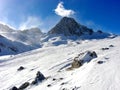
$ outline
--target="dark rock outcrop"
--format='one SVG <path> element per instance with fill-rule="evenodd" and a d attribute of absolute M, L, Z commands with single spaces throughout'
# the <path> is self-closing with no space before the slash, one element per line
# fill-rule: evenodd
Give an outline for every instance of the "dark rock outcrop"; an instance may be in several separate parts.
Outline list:
<path fill-rule="evenodd" d="M 22 66 L 21 66 L 16 70 L 20 71 L 26 69 Z"/>
<path fill-rule="evenodd" d="M 90 36 L 93 32 L 93 30 L 86 27 L 86 26 L 78 24 L 73 18 L 67 17 L 63 17 L 57 25 L 51 29 L 48 33 L 51 34 L 62 34 L 66 36 L 70 36 L 75 35 L 79 36 L 85 34 L 89 34 Z"/>
<path fill-rule="evenodd" d="M 39 71 L 38 71 L 36 75 L 34 82 L 33 80 L 31 84 L 33 84 L 33 85 L 43 81 L 45 78 L 43 74 Z"/>
<path fill-rule="evenodd" d="M 19 90 L 23 90 L 29 86 L 31 84 L 28 82 L 26 82 L 20 86 L 19 89 Z"/>
<path fill-rule="evenodd" d="M 10 89 L 11 90 L 20 90 L 15 86 Z"/>
<path fill-rule="evenodd" d="M 105 63 L 103 62 L 105 61 L 99 61 L 96 63 L 101 64 Z"/>
<path fill-rule="evenodd" d="M 109 50 L 109 48 L 103 48 L 100 50 Z"/>
<path fill-rule="evenodd" d="M 109 45 L 109 47 L 114 47 L 114 45 Z"/>

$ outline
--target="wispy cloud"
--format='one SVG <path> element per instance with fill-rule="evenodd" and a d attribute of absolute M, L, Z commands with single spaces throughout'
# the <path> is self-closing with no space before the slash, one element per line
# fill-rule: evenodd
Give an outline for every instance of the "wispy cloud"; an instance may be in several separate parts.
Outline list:
<path fill-rule="evenodd" d="M 42 21 L 41 19 L 40 21 L 40 18 L 33 16 L 28 16 L 27 19 L 20 24 L 19 29 L 22 30 L 35 27 L 39 27 L 43 24 Z"/>
<path fill-rule="evenodd" d="M 85 25 L 89 27 L 90 28 L 94 28 L 92 29 L 96 30 L 104 28 L 102 26 L 97 24 L 94 22 L 90 20 L 86 20 L 88 21 L 85 21 Z"/>
<path fill-rule="evenodd" d="M 74 14 L 75 12 L 74 11 L 69 9 L 65 9 L 63 5 L 65 3 L 62 2 L 58 3 L 58 4 L 55 10 L 54 10 L 56 14 L 60 16 L 65 17 L 65 16 L 68 17 Z"/>

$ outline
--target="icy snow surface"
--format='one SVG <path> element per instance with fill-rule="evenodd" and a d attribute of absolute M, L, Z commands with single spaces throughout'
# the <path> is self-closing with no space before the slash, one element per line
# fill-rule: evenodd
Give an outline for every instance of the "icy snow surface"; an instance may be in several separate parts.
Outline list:
<path fill-rule="evenodd" d="M 108 38 L 104 39 L 100 39 L 96 40 L 97 39 L 86 40 L 80 41 L 80 43 L 77 42 L 79 41 L 68 41 L 69 43 L 56 46 L 45 47 L 31 51 L 30 51 L 16 55 L 0 56 L 0 90 L 8 90 L 14 86 L 18 87 L 20 86 L 27 81 L 31 83 L 34 79 L 36 75 L 37 71 L 39 71 L 43 73 L 45 77 L 50 77 L 36 85 L 32 85 L 28 86 L 25 90 L 120 90 L 120 37 L 117 37 L 112 39 Z M 79 68 L 68 71 L 66 69 L 70 67 L 71 62 L 72 62 L 74 57 L 83 52 L 90 50 L 88 51 L 94 51 L 97 53 L 98 57 L 94 59 L 92 59 L 89 63 L 85 63 Z M 17 69 L 21 66 L 25 67 L 25 69 L 21 71 L 17 71 Z M 103 61 L 103 63 L 98 65 L 97 61 Z M 101 50 L 101 48 L 107 48 L 105 47 L 110 48 L 107 50 Z M 110 47 L 109 45 L 114 45 L 114 47 Z M 48 87 L 49 83 L 52 86 Z M 53 80 L 54 77 L 57 80 Z"/>

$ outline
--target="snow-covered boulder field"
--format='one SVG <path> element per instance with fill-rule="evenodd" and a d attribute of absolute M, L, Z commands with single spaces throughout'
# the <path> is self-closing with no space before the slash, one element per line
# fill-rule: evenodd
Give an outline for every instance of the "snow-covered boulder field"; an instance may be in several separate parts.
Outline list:
<path fill-rule="evenodd" d="M 68 40 L 69 43 L 58 45 L 60 46 L 53 46 L 40 48 L 32 51 L 30 51 L 16 55 L 14 55 L 0 56 L 0 90 L 9 90 L 16 87 L 19 88 L 24 88 L 24 90 L 119 90 L 120 88 L 120 36 L 113 38 L 97 39 L 74 41 Z M 66 69 L 70 68 L 72 63 L 77 55 L 78 57 L 79 55 L 78 60 L 83 60 L 84 63 L 79 67 L 72 70 L 68 70 Z M 41 72 L 44 78 L 44 80 L 42 77 L 42 81 L 38 81 L 40 80 L 39 78 Z M 32 84 L 33 80 L 34 81 L 38 82 L 36 84 Z M 18 71 L 18 70 L 22 65 L 23 69 Z M 91 50 L 93 54 L 93 50 L 94 52 L 93 56 L 92 54 L 91 56 Z M 39 73 L 37 72 L 40 71 Z"/>

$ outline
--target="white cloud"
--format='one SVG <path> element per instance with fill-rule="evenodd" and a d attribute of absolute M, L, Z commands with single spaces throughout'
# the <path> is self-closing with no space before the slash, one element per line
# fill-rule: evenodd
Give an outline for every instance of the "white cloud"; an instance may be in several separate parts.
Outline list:
<path fill-rule="evenodd" d="M 65 16 L 68 17 L 74 14 L 75 12 L 74 11 L 69 9 L 65 9 L 63 5 L 65 3 L 62 2 L 58 3 L 58 4 L 55 10 L 54 10 L 56 14 L 60 16 L 65 17 Z"/>
<path fill-rule="evenodd" d="M 19 29 L 22 30 L 30 28 L 37 27 L 41 26 L 43 24 L 41 20 L 40 19 L 40 18 L 33 16 L 29 16 L 26 21 L 25 21 L 20 24 Z"/>

